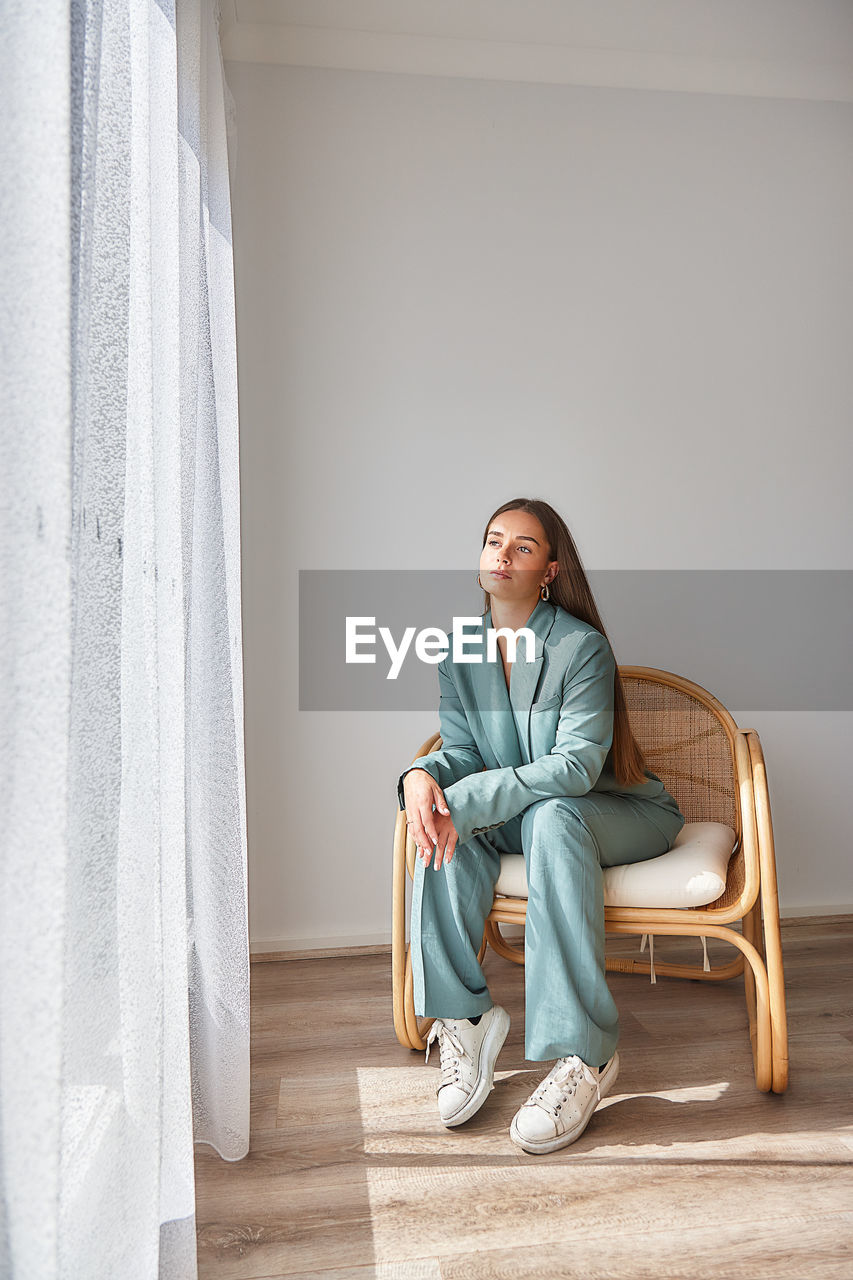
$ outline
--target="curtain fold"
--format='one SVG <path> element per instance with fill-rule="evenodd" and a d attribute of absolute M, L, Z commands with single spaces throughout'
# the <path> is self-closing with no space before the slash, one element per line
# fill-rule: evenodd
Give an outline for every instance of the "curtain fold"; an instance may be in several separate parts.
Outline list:
<path fill-rule="evenodd" d="M 5 3 L 0 64 L 9 114 L 2 144 L 3 289 L 2 294 L 2 638 L 0 997 L 0 1274 L 16 1279 L 191 1280 L 196 1274 L 193 1143 L 209 1143 L 228 1161 L 247 1155 L 249 1138 L 249 991 L 241 634 L 236 344 L 224 81 L 214 5 L 204 1 L 132 0 Z"/>

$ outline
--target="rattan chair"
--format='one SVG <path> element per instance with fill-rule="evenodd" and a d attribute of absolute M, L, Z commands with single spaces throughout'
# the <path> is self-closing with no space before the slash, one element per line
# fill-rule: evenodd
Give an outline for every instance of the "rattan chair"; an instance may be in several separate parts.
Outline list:
<path fill-rule="evenodd" d="M 687 978 L 723 982 L 743 973 L 756 1085 L 762 1092 L 784 1093 L 788 1079 L 787 1023 L 773 835 L 766 770 L 759 737 L 755 729 L 739 729 L 725 707 L 705 689 L 673 673 L 645 667 L 620 667 L 632 728 L 650 767 L 676 799 L 686 819 L 684 833 L 692 823 L 721 823 L 737 835 L 728 863 L 725 890 L 711 902 L 689 908 L 605 905 L 605 930 L 612 933 L 645 935 L 650 939 L 650 960 L 607 956 L 607 970 Z M 431 1019 L 418 1019 L 414 1012 L 411 958 L 407 938 L 406 877 L 413 877 L 417 849 L 406 828 L 405 813 L 398 811 L 394 836 L 392 948 L 394 1030 L 402 1046 L 423 1050 Z M 501 935 L 500 924 L 524 925 L 527 897 L 497 895 L 486 923 L 480 959 L 489 945 L 502 956 L 517 963 L 524 963 L 524 949 Z M 654 963 L 652 948 L 654 935 L 694 936 L 703 941 L 704 961 L 694 964 Z M 709 966 L 704 938 L 720 938 L 737 948 L 737 955 L 727 965 Z M 413 759 L 440 748 L 442 738 L 436 733 L 423 744 Z"/>

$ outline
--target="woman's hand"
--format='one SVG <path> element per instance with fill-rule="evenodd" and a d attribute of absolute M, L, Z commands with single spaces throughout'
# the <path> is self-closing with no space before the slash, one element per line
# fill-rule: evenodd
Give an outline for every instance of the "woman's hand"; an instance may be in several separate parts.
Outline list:
<path fill-rule="evenodd" d="M 439 813 L 433 815 L 437 834 L 435 857 L 433 865 L 434 870 L 439 870 L 443 862 L 450 863 L 453 857 L 458 839 L 458 834 L 451 816 L 444 816 Z M 428 848 L 422 856 L 425 867 L 429 865 L 431 854 Z"/>
<path fill-rule="evenodd" d="M 415 768 L 406 773 L 403 783 L 408 828 L 415 842 L 424 867 L 428 866 L 435 846 L 434 870 L 438 870 L 444 861 L 450 862 L 455 851 L 458 835 L 441 787 L 426 770 Z M 433 803 L 437 809 L 433 813 Z"/>

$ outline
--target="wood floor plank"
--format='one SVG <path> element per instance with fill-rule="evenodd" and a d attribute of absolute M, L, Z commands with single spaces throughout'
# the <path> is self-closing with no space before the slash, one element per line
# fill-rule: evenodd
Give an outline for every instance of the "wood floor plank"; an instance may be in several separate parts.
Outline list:
<path fill-rule="evenodd" d="M 711 1205 L 716 1220 L 738 1228 L 742 1236 L 784 1201 L 789 1232 L 834 1208 L 848 1211 L 853 1190 L 853 1169 L 785 1166 L 768 1169 L 740 1165 L 736 1179 L 728 1167 L 691 1161 L 675 1165 L 631 1166 L 633 1177 L 627 1184 L 621 1163 L 577 1166 L 565 1161 L 542 1167 L 535 1159 L 522 1175 L 510 1168 L 482 1173 L 483 1189 L 472 1192 L 469 1174 L 463 1169 L 426 1175 L 420 1170 L 386 1170 L 369 1175 L 375 1249 L 377 1259 L 403 1257 L 413 1252 L 446 1255 L 492 1247 L 495 1224 L 499 1224 L 503 1239 L 516 1246 L 564 1242 L 568 1226 L 573 1243 L 629 1232 L 669 1236 L 675 1215 L 686 1231 L 705 1225 Z"/>
<path fill-rule="evenodd" d="M 320 1258 L 330 1268 L 431 1256 L 442 1258 L 495 1247 L 495 1235 L 511 1247 L 581 1243 L 631 1233 L 670 1238 L 675 1220 L 681 1233 L 707 1226 L 708 1215 L 745 1240 L 757 1221 L 782 1215 L 791 1240 L 816 1221 L 837 1237 L 853 1197 L 853 1168 L 810 1164 L 763 1167 L 739 1163 L 735 1171 L 726 1164 L 710 1166 L 694 1160 L 653 1164 L 630 1162 L 630 1179 L 620 1161 L 594 1165 L 546 1162 L 533 1157 L 527 1169 L 512 1165 L 478 1170 L 475 1186 L 470 1169 L 408 1169 L 400 1166 L 367 1171 L 365 1181 L 338 1188 L 332 1201 L 324 1202 L 295 1178 L 271 1179 L 231 1202 L 243 1225 L 239 1231 L 201 1224 L 198 1251 L 205 1256 L 205 1273 L 232 1280 L 254 1274 L 296 1275 L 319 1268 Z M 246 1244 L 252 1244 L 252 1271 L 245 1269 Z"/>
<path fill-rule="evenodd" d="M 612 1236 L 530 1247 L 486 1250 L 442 1258 L 440 1273 L 442 1280 L 575 1280 L 626 1280 L 711 1280 L 727 1280 L 742 1276 L 754 1280 L 848 1280 L 853 1272 L 853 1215 L 835 1215 L 801 1224 L 794 1233 L 785 1217 L 733 1226 L 724 1221 L 662 1236 L 646 1232 L 621 1234 L 615 1241 Z"/>
<path fill-rule="evenodd" d="M 373 1280 L 539 1279 L 726 1280 L 740 1274 L 755 1280 L 844 1280 L 853 1274 L 853 1122 L 850 1105 L 853 1072 L 853 983 L 849 981 L 853 919 L 782 923 L 792 1083 L 784 1096 L 755 1090 L 741 977 L 719 984 L 608 973 L 620 1015 L 620 1077 L 577 1144 L 546 1157 L 527 1157 L 508 1138 L 511 1115 L 549 1067 L 524 1058 L 524 971 L 489 952 L 484 968 L 494 998 L 507 1007 L 513 1019 L 488 1101 L 471 1122 L 453 1131 L 441 1125 L 436 1108 L 437 1063 L 400 1047 L 391 1028 L 389 955 L 268 962 L 252 966 L 252 1125 L 249 1156 L 231 1164 L 200 1143 L 195 1152 L 199 1280 Z M 702 955 L 696 939 L 656 939 L 655 956 L 693 964 Z M 607 937 L 616 954 L 638 955 L 638 938 Z M 710 939 L 711 963 L 726 963 L 733 949 Z"/>
<path fill-rule="evenodd" d="M 300 1273 L 300 1280 L 441 1280 L 440 1261 L 436 1258 L 419 1258 L 396 1262 L 374 1263 L 359 1267 L 305 1272 Z M 286 1280 L 280 1275 L 257 1277 L 252 1280 Z"/>
<path fill-rule="evenodd" d="M 256 1132 L 275 1126 L 279 1106 L 280 1090 L 280 1077 L 263 1077 L 253 1073 L 251 1083 L 250 1120 L 251 1130 Z"/>

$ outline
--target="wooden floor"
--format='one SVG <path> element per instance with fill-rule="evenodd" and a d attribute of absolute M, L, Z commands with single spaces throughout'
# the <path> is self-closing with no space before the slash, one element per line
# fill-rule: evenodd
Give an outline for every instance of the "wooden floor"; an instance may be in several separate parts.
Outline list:
<path fill-rule="evenodd" d="M 390 956 L 257 962 L 252 965 L 252 1126 L 250 1155 L 229 1165 L 204 1145 L 195 1149 L 200 1280 L 270 1280 L 274 1277 L 321 1277 L 327 1280 L 482 1280 L 486 1277 L 648 1280 L 744 1277 L 753 1280 L 850 1280 L 853 1275 L 853 1069 L 853 916 L 783 922 L 792 1079 L 786 1095 L 761 1094 L 754 1088 L 742 979 L 716 984 L 611 973 L 607 978 L 620 1011 L 620 1077 L 577 1143 L 550 1156 L 530 1157 L 512 1145 L 507 1130 L 514 1112 L 548 1068 L 523 1058 L 523 971 L 489 952 L 484 965 L 494 999 L 508 1007 L 513 1020 L 489 1100 L 471 1122 L 452 1132 L 442 1127 L 436 1112 L 437 1048 L 429 1059 L 398 1046 L 391 1024 Z M 654 959 L 702 959 L 699 941 L 657 937 Z M 607 935 L 610 954 L 636 954 L 640 939 Z M 710 939 L 711 963 L 730 959 L 730 948 Z"/>

